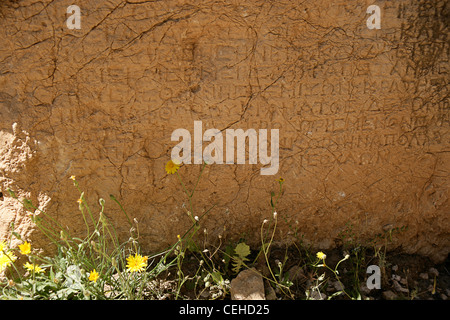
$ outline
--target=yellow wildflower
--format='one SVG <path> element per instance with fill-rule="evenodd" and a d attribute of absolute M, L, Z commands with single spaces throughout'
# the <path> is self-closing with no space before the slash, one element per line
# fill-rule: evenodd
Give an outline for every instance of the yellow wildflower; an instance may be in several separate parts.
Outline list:
<path fill-rule="evenodd" d="M 0 253 L 0 272 L 1 272 L 11 265 L 11 263 L 15 261 L 18 258 L 10 251 L 9 251 L 5 253 L 3 251 L 1 252 Z"/>
<path fill-rule="evenodd" d="M 180 166 L 180 162 L 176 160 L 169 160 L 166 165 L 165 168 L 167 174 L 172 174 L 176 173 Z"/>
<path fill-rule="evenodd" d="M 147 262 L 148 258 L 147 256 L 140 256 L 142 255 L 136 253 L 134 257 L 130 255 L 126 260 L 127 260 L 127 271 L 132 272 L 139 272 L 144 271 L 147 266 Z"/>
<path fill-rule="evenodd" d="M 96 282 L 99 277 L 99 276 L 98 272 L 94 269 L 90 272 L 89 277 L 89 281 L 94 282 Z"/>
<path fill-rule="evenodd" d="M 39 265 L 31 264 L 28 262 L 27 261 L 24 265 L 23 264 L 24 268 L 31 272 L 39 273 L 43 273 L 44 271 L 44 269 L 40 268 Z"/>
<path fill-rule="evenodd" d="M 83 202 L 82 198 L 80 198 L 76 201 L 80 204 L 84 203 Z"/>
<path fill-rule="evenodd" d="M 6 245 L 5 241 L 0 241 L 0 255 L 2 253 Z"/>
<path fill-rule="evenodd" d="M 326 254 L 325 254 L 321 251 L 319 252 L 317 252 L 316 257 L 321 260 L 325 260 L 326 256 Z"/>
<path fill-rule="evenodd" d="M 21 254 L 26 255 L 28 255 L 31 251 L 31 244 L 26 241 L 24 243 L 18 246 L 20 250 Z"/>
<path fill-rule="evenodd" d="M 76 176 L 74 175 L 72 175 L 69 179 L 73 180 L 74 182 L 76 180 Z"/>

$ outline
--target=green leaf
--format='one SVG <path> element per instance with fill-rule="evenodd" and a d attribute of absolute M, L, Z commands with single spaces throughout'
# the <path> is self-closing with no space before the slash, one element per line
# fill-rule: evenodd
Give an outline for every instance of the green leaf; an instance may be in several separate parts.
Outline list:
<path fill-rule="evenodd" d="M 223 282 L 223 278 L 221 273 L 219 271 L 215 271 L 211 273 L 212 278 L 216 284 L 221 284 Z"/>
<path fill-rule="evenodd" d="M 81 278 L 82 276 L 80 268 L 76 265 L 71 265 L 67 268 L 66 273 L 66 279 L 65 286 L 72 289 L 76 290 L 80 290 L 83 288 L 81 282 Z"/>
<path fill-rule="evenodd" d="M 243 258 L 247 257 L 250 253 L 250 247 L 244 243 L 242 242 L 237 245 L 234 251 L 235 251 L 235 254 L 242 258 Z"/>
<path fill-rule="evenodd" d="M 225 262 L 225 270 L 228 270 L 229 266 L 230 260 L 234 252 L 234 249 L 231 243 L 225 247 L 225 251 L 223 257 L 223 258 Z"/>
<path fill-rule="evenodd" d="M 243 242 L 241 242 L 236 246 L 235 251 L 234 249 L 235 254 L 232 258 L 233 262 L 233 266 L 232 271 L 235 273 L 239 272 L 239 271 L 244 264 L 245 261 L 248 261 L 247 256 L 250 255 L 250 247 Z"/>

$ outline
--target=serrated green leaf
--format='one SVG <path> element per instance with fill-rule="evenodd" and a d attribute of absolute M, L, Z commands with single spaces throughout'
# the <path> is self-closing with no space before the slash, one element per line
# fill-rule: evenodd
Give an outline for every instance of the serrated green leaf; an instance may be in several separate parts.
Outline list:
<path fill-rule="evenodd" d="M 238 244 L 235 249 L 235 254 L 242 258 L 246 258 L 250 253 L 250 247 L 243 242 L 242 242 Z"/>
<path fill-rule="evenodd" d="M 236 273 L 239 272 L 240 268 L 243 266 L 245 261 L 248 261 L 247 257 L 250 253 L 250 247 L 243 242 L 241 242 L 236 246 L 235 251 L 234 249 L 235 254 L 232 258 L 233 262 L 233 266 L 232 271 Z"/>

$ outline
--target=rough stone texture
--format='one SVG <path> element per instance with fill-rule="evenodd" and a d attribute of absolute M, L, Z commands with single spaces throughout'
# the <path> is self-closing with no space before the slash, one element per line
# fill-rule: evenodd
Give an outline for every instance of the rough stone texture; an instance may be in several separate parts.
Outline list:
<path fill-rule="evenodd" d="M 259 244 L 260 223 L 270 216 L 270 193 L 279 189 L 275 179 L 281 176 L 285 179 L 283 196 L 277 208 L 279 221 L 277 240 L 294 241 L 294 230 L 317 248 L 324 249 L 334 246 L 336 237 L 351 224 L 359 240 L 367 240 L 390 228 L 409 226 L 392 245 L 410 253 L 421 253 L 441 262 L 448 255 L 450 244 L 449 165 L 450 161 L 448 73 L 449 65 L 449 6 L 446 0 L 421 1 L 325 0 L 303 1 L 186 1 L 178 0 L 156 1 L 77 1 L 82 13 L 81 30 L 68 30 L 66 9 L 73 1 L 24 0 L 0 2 L 0 188 L 4 195 L 0 203 L 0 236 L 6 238 L 11 221 L 22 235 L 39 241 L 38 233 L 24 212 L 6 192 L 8 186 L 21 197 L 26 197 L 76 232 L 82 232 L 84 224 L 78 211 L 77 194 L 68 176 L 75 175 L 94 208 L 100 196 L 107 199 L 107 214 L 112 217 L 119 232 L 127 240 L 129 227 L 116 205 L 108 199 L 113 193 L 139 224 L 141 244 L 149 251 L 164 248 L 191 225 L 182 205 L 188 203 L 175 176 L 165 175 L 164 166 L 175 143 L 170 138 L 174 129 L 183 128 L 193 131 L 193 120 L 203 120 L 203 128 L 280 129 L 280 169 L 276 176 L 259 175 L 261 165 L 207 165 L 194 199 L 195 215 L 216 205 L 200 223 L 208 230 L 208 239 L 214 242 L 219 234 L 230 240 L 245 236 L 248 244 Z M 369 30 L 366 25 L 368 6 L 375 3 L 381 7 L 381 30 Z M 200 165 L 184 165 L 180 171 L 189 189 L 195 184 Z"/>
<path fill-rule="evenodd" d="M 231 285 L 230 292 L 232 300 L 265 300 L 264 285 L 263 279 L 260 273 L 259 273 L 254 269 L 247 269 L 242 271 L 231 281 Z"/>

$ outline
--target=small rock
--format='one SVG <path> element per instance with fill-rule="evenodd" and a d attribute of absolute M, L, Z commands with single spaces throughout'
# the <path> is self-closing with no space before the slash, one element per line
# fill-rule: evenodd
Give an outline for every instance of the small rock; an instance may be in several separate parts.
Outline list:
<path fill-rule="evenodd" d="M 392 265 L 392 271 L 397 271 L 398 269 L 398 265 L 394 265 L 393 267 Z"/>
<path fill-rule="evenodd" d="M 327 296 L 326 294 L 321 292 L 317 291 L 314 290 L 311 294 L 310 298 L 313 300 L 325 300 Z"/>
<path fill-rule="evenodd" d="M 370 290 L 365 283 L 363 284 L 361 284 L 360 287 L 360 292 L 366 295 L 370 293 L 371 292 L 371 288 Z"/>
<path fill-rule="evenodd" d="M 437 269 L 433 267 L 432 266 L 429 270 L 429 273 L 432 275 L 437 277 L 438 275 L 439 277 L 439 273 Z"/>
<path fill-rule="evenodd" d="M 419 276 L 421 279 L 426 280 L 429 278 L 428 273 L 420 273 Z"/>
<path fill-rule="evenodd" d="M 401 276 L 393 274 L 392 275 L 391 279 L 394 281 L 400 281 L 401 280 Z"/>
<path fill-rule="evenodd" d="M 236 278 L 231 281 L 231 286 L 230 291 L 232 300 L 265 300 L 264 285 L 262 275 L 253 268 L 241 271 Z"/>
<path fill-rule="evenodd" d="M 297 265 L 294 265 L 287 271 L 288 277 L 291 282 L 295 282 L 301 280 L 305 278 L 303 269 Z"/>
<path fill-rule="evenodd" d="M 449 298 L 444 294 L 442 293 L 440 296 L 442 300 L 446 300 Z"/>
<path fill-rule="evenodd" d="M 393 286 L 396 291 L 405 293 L 409 293 L 409 290 L 407 288 L 403 288 L 396 280 L 393 280 Z"/>
<path fill-rule="evenodd" d="M 268 264 L 262 264 L 258 266 L 258 271 L 265 277 L 269 277 L 271 276 L 270 271 L 270 270 L 267 265 Z"/>
<path fill-rule="evenodd" d="M 277 298 L 276 292 L 275 291 L 268 281 L 266 281 L 266 288 L 265 293 L 266 300 L 276 300 Z"/>
<path fill-rule="evenodd" d="M 396 294 L 390 290 L 386 291 L 385 290 L 382 294 L 383 298 L 386 300 L 394 300 L 398 298 Z"/>
<path fill-rule="evenodd" d="M 338 291 L 342 291 L 346 288 L 345 287 L 341 282 L 337 281 L 336 280 L 333 284 L 334 288 Z"/>

